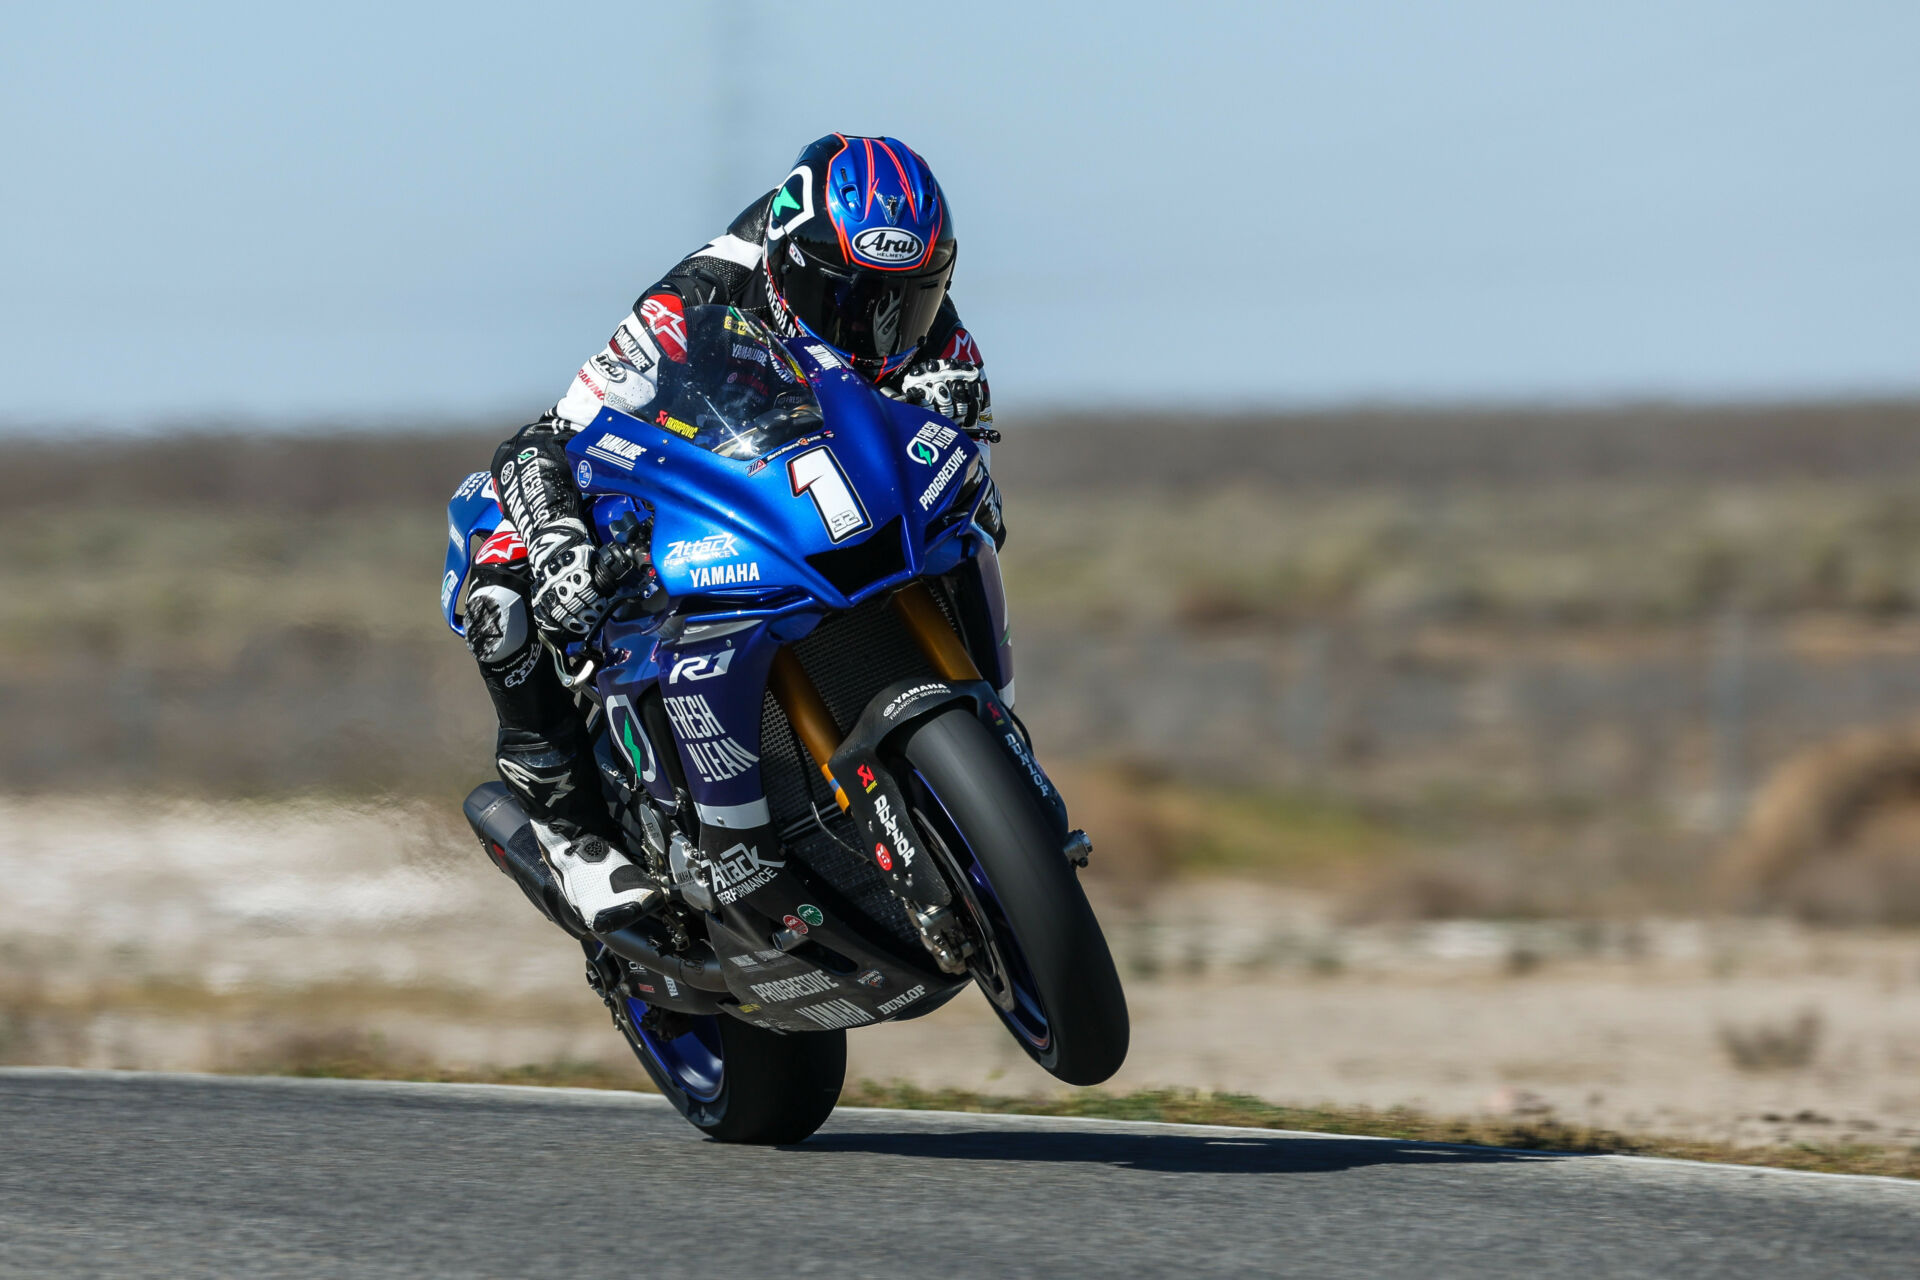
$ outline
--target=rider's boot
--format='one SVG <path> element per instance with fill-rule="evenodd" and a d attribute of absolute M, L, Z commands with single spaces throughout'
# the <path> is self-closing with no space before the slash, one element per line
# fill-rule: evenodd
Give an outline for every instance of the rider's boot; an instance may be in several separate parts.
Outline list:
<path fill-rule="evenodd" d="M 600 836 L 578 830 L 562 820 L 536 821 L 532 823 L 548 864 L 559 881 L 562 894 L 593 933 L 605 933 L 631 925 L 664 902 L 665 892 L 641 867 Z"/>
<path fill-rule="evenodd" d="M 593 932 L 617 929 L 644 915 L 664 899 L 663 889 L 599 832 L 608 825 L 600 787 L 575 705 L 542 652 L 529 621 L 525 602 L 529 584 L 524 550 L 505 562 L 478 566 L 467 604 L 468 639 L 493 700 L 500 724 L 495 753 L 498 773 L 532 820 L 544 857 L 568 905 Z"/>

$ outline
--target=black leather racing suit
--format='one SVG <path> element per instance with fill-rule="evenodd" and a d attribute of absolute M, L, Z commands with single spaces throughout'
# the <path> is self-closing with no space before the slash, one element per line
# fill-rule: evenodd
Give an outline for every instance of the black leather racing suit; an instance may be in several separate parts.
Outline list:
<path fill-rule="evenodd" d="M 737 216 L 727 232 L 686 258 L 638 298 L 604 349 L 583 364 L 559 402 L 500 446 L 492 460 L 496 487 L 513 532 L 496 535 L 476 557 L 467 607 L 467 636 L 500 721 L 496 755 L 501 776 L 534 816 L 543 817 L 566 835 L 569 827 L 611 837 L 579 711 L 539 646 L 538 627 L 567 640 L 588 636 L 605 610 L 588 587 L 593 543 L 564 450 L 565 442 L 610 403 L 619 409 L 618 388 L 607 379 L 642 326 L 655 346 L 673 342 L 675 321 L 684 305 L 724 303 L 758 315 L 786 336 L 797 336 L 798 327 L 772 290 L 764 264 L 766 218 L 775 193 L 770 191 Z M 980 353 L 949 298 L 943 303 L 920 353 L 980 368 Z M 991 424 L 990 401 L 984 377 L 979 384 L 980 423 Z M 542 585 L 543 616 L 533 617 L 537 585 Z M 898 385 L 902 370 L 879 382 L 884 391 Z"/>

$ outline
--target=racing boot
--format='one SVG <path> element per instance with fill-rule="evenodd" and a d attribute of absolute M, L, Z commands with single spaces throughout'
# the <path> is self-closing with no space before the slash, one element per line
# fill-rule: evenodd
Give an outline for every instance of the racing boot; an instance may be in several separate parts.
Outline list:
<path fill-rule="evenodd" d="M 561 825 L 536 820 L 532 824 L 549 867 L 554 873 L 564 897 L 592 932 L 605 933 L 628 926 L 663 904 L 666 893 L 644 870 L 602 837 L 586 832 L 566 833 Z"/>

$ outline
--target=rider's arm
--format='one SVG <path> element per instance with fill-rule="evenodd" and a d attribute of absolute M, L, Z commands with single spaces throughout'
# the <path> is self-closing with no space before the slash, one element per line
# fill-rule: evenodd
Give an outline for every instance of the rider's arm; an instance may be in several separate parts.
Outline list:
<path fill-rule="evenodd" d="M 995 438 L 990 391 L 978 345 L 962 324 L 950 296 L 944 300 L 921 350 L 921 357 L 882 381 L 879 388 L 886 394 L 931 408 L 978 436 Z"/>

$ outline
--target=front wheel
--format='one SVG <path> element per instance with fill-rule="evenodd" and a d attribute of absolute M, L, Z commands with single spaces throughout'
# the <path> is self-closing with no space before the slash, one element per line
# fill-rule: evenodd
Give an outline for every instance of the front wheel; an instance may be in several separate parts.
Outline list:
<path fill-rule="evenodd" d="M 1124 994 L 1106 941 L 1053 829 L 1012 760 L 968 707 L 954 707 L 918 726 L 904 744 L 901 776 L 911 794 L 915 818 L 967 915 L 975 951 L 970 963 L 975 977 L 1009 1031 L 1041 1068 L 1069 1084 L 1093 1085 L 1112 1077 L 1125 1059 L 1129 1041 L 1129 1021 Z"/>
<path fill-rule="evenodd" d="M 844 1079 L 846 1051 L 844 1030 L 780 1034 L 726 1016 L 693 1016 L 659 1012 L 650 1017 L 648 1005 L 629 997 L 616 997 L 613 1018 L 660 1092 L 698 1129 L 720 1142 L 771 1145 L 798 1143 L 818 1129 L 835 1108 Z"/>

